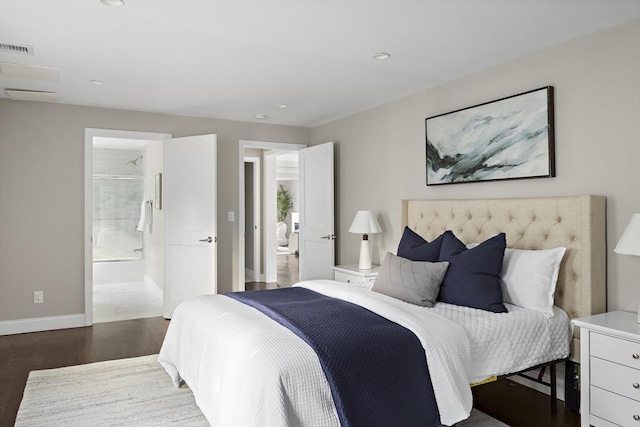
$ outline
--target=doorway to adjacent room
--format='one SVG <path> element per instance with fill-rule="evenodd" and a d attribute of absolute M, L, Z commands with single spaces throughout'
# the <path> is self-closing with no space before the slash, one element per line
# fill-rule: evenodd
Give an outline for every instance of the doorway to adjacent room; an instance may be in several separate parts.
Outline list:
<path fill-rule="evenodd" d="M 245 289 L 261 289 L 290 286 L 298 281 L 299 271 L 298 231 L 299 227 L 298 200 L 298 151 L 285 151 L 252 147 L 244 150 L 244 185 Z M 265 234 L 261 231 L 274 228 L 274 235 Z M 267 250 L 276 252 L 267 255 Z M 269 239 L 275 241 L 275 245 L 270 243 Z"/>

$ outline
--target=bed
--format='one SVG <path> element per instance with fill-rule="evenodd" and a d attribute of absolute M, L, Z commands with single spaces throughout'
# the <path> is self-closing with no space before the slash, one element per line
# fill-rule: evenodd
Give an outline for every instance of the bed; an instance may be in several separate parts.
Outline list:
<path fill-rule="evenodd" d="M 457 236 L 467 243 L 477 243 L 499 232 L 506 232 L 508 248 L 529 249 L 546 249 L 562 246 L 567 248 L 560 269 L 554 297 L 555 305 L 567 313 L 571 319 L 606 312 L 606 200 L 604 196 L 582 195 L 565 197 L 470 200 L 402 200 L 401 227 L 407 226 L 428 240 L 434 238 L 447 229 L 453 230 Z M 580 362 L 579 329 L 575 329 L 571 343 L 570 361 Z"/>
<path fill-rule="evenodd" d="M 532 350 L 543 347 L 548 350 L 527 358 L 532 353 L 516 344 L 496 345 L 505 342 L 502 332 L 490 325 L 496 317 L 476 309 L 440 303 L 430 310 L 357 286 L 330 281 L 299 282 L 296 288 L 355 304 L 411 331 L 424 348 L 440 420 L 446 426 L 467 418 L 471 409 L 472 401 L 469 385 L 492 376 L 516 372 L 567 357 L 578 361 L 579 332 L 568 329 L 568 319 L 599 313 L 605 310 L 605 199 L 599 195 L 551 198 L 474 200 L 406 200 L 402 202 L 401 224 L 430 242 L 449 229 L 466 244 L 481 243 L 499 233 L 505 233 L 508 247 L 525 250 L 537 250 L 566 246 L 555 290 L 554 316 L 543 316 L 528 309 L 507 305 L 509 318 L 507 325 L 521 323 L 527 327 L 530 317 L 538 318 L 541 330 L 555 329 L 551 324 L 557 322 L 556 335 L 533 332 L 528 336 L 545 335 L 546 345 L 529 339 Z M 322 358 L 298 335 L 244 302 L 221 295 L 195 297 L 177 308 L 158 359 L 178 387 L 184 381 L 192 389 L 198 405 L 212 425 L 343 425 L 342 406 L 334 402 L 332 381 L 325 376 Z M 476 329 L 482 323 L 490 335 Z M 554 340 L 564 341 L 562 345 L 553 344 Z"/>

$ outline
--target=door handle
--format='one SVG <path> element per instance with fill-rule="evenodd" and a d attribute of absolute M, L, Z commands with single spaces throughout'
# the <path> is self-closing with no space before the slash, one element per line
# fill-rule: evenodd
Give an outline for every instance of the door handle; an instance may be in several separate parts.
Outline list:
<path fill-rule="evenodd" d="M 200 239 L 199 242 L 205 242 L 212 243 L 213 241 L 212 237 L 210 235 L 208 238 L 204 239 Z"/>
<path fill-rule="evenodd" d="M 326 235 L 321 237 L 321 239 L 334 240 L 336 240 L 337 236 L 333 234 L 328 234 Z"/>

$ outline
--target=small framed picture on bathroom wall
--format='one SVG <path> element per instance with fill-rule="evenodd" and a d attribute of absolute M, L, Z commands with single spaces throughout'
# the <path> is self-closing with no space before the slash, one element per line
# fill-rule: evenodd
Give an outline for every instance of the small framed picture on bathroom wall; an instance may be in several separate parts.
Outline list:
<path fill-rule="evenodd" d="M 158 211 L 162 209 L 162 173 L 157 173 L 155 176 L 155 207 Z"/>

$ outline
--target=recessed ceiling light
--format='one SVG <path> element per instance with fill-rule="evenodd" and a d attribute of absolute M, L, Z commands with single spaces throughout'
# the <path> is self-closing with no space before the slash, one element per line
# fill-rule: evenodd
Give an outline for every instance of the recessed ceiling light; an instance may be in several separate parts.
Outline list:
<path fill-rule="evenodd" d="M 93 80 L 89 80 L 89 83 L 96 85 L 104 85 L 104 81 L 95 79 Z"/>
<path fill-rule="evenodd" d="M 275 105 L 279 108 L 287 108 L 288 106 L 288 104 L 280 103 L 282 104 L 277 104 Z"/>
<path fill-rule="evenodd" d="M 380 52 L 373 55 L 373 59 L 380 60 L 385 60 L 390 58 L 392 56 L 388 53 L 382 52 Z"/>
<path fill-rule="evenodd" d="M 265 114 L 255 114 L 254 117 L 256 119 L 263 120 L 268 118 L 269 117 Z"/>
<path fill-rule="evenodd" d="M 119 7 L 125 5 L 124 0 L 100 0 L 104 5 L 111 6 Z"/>

